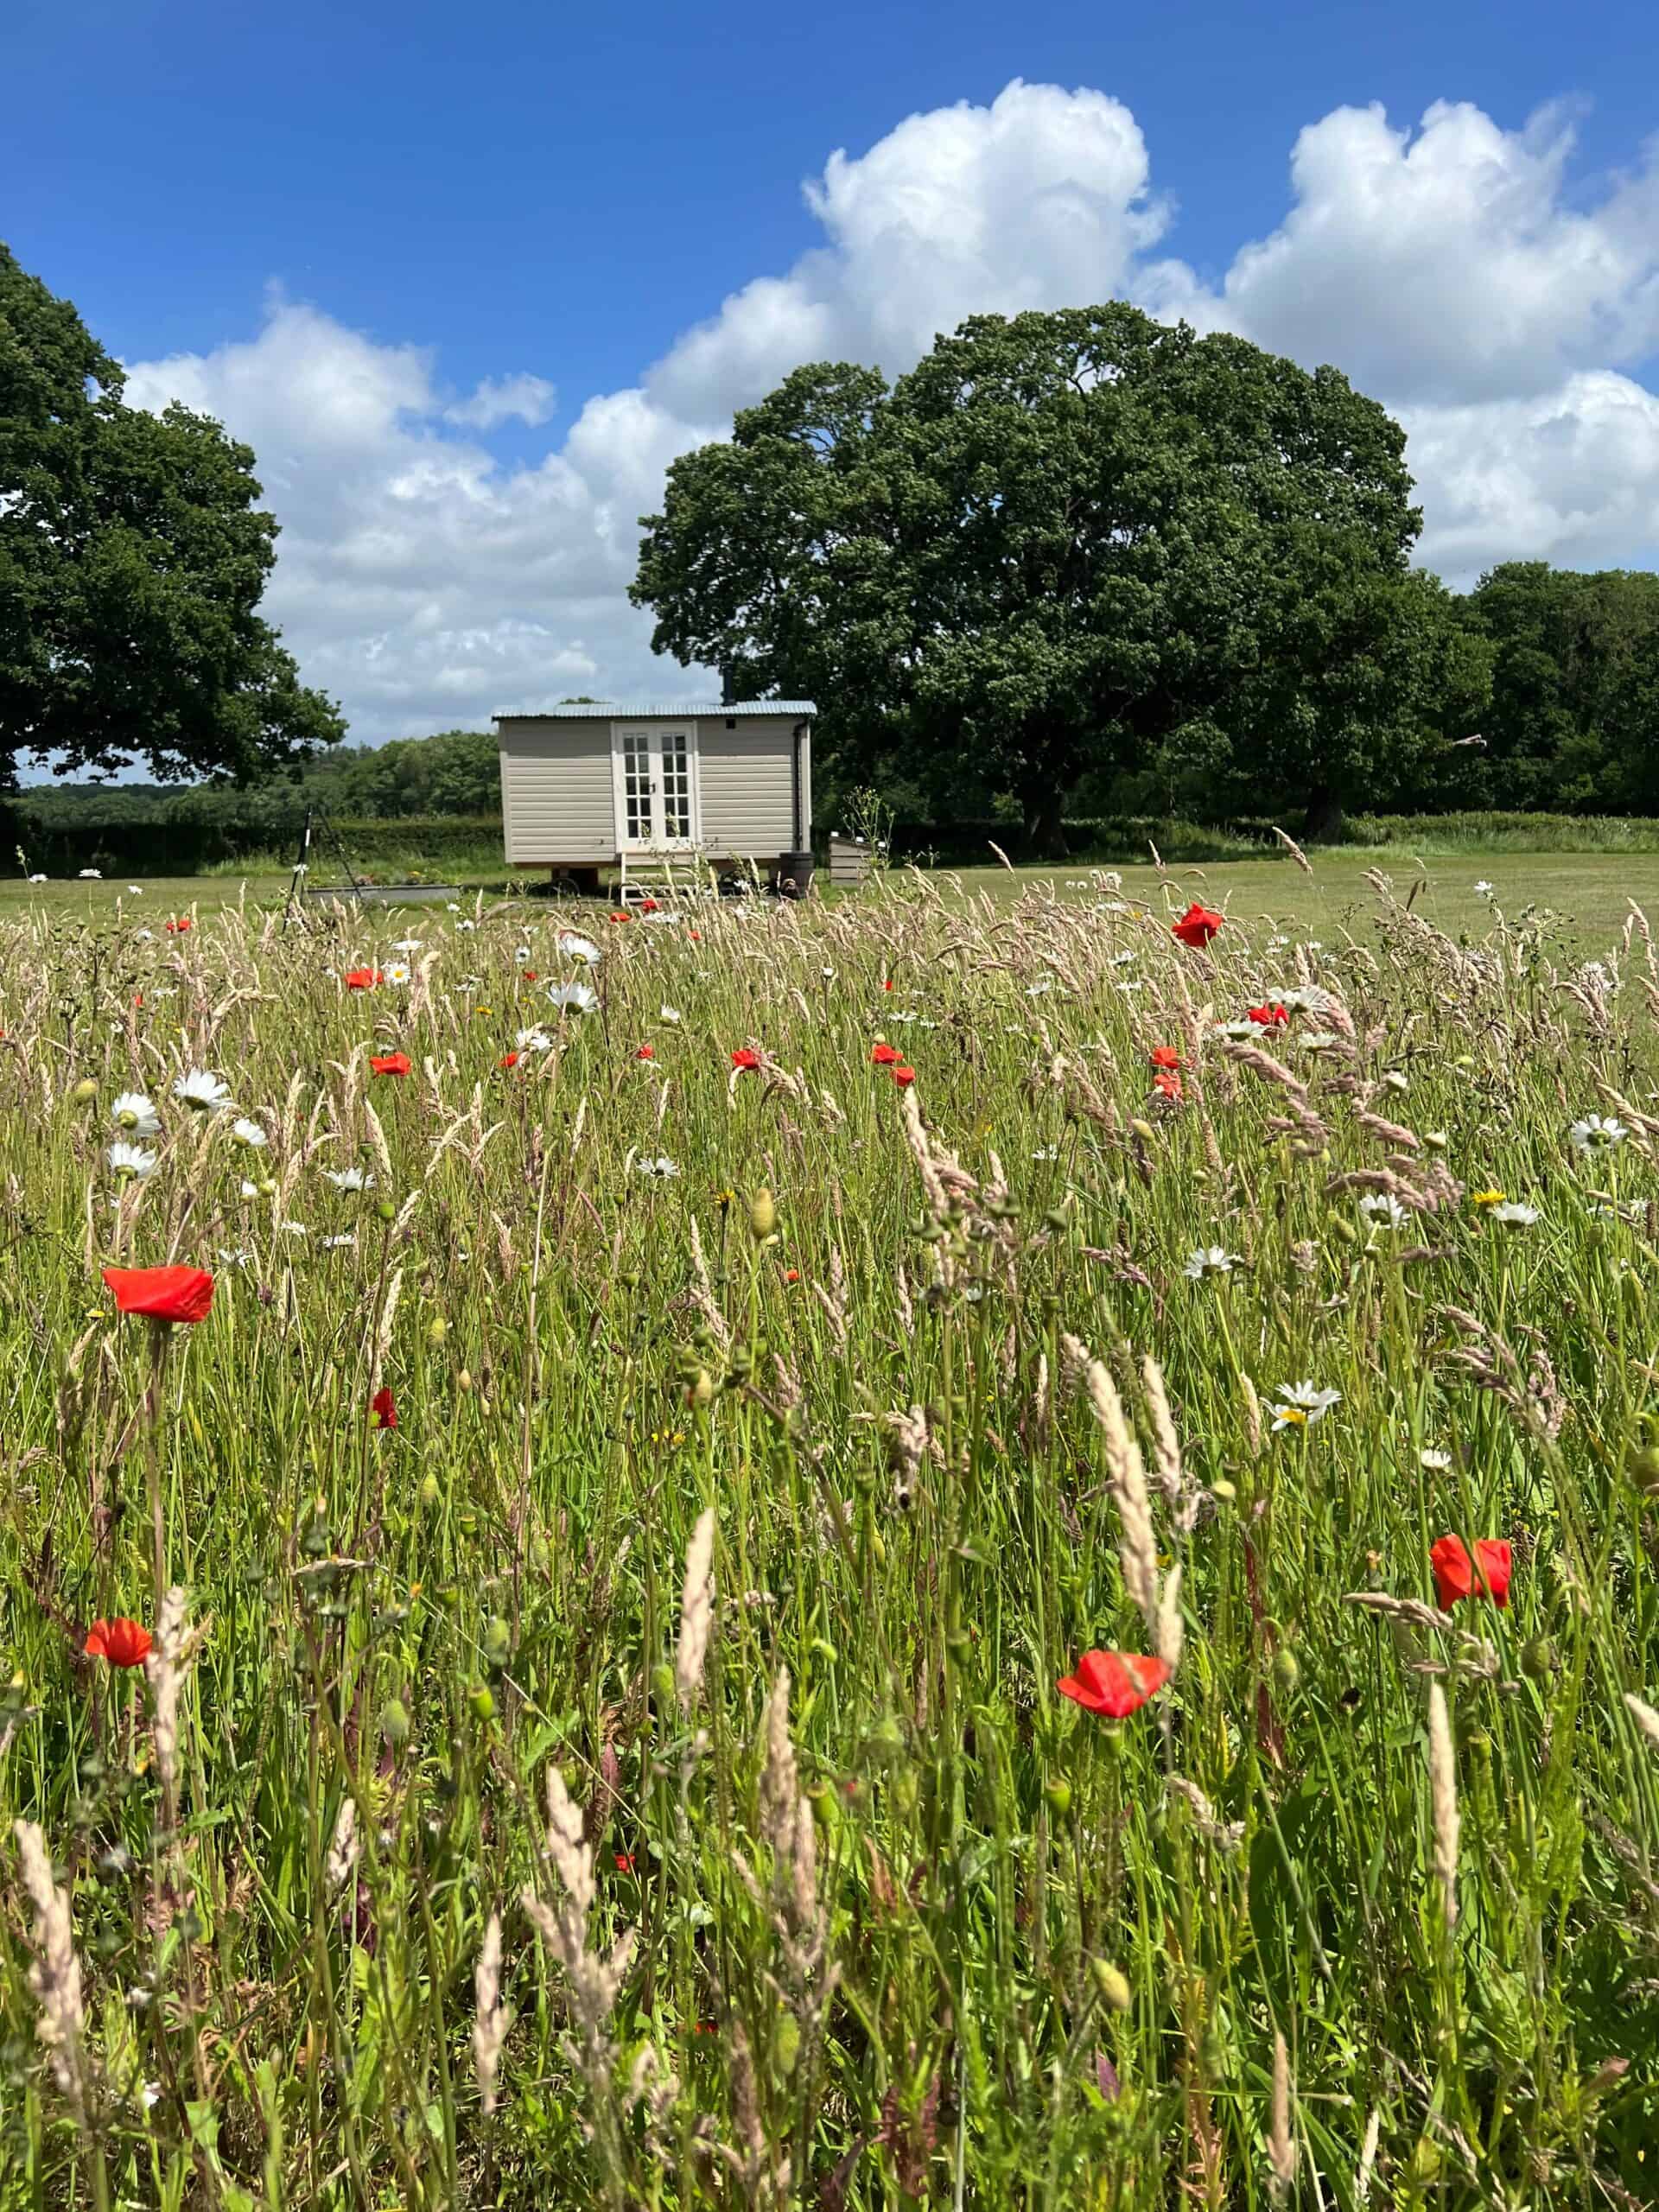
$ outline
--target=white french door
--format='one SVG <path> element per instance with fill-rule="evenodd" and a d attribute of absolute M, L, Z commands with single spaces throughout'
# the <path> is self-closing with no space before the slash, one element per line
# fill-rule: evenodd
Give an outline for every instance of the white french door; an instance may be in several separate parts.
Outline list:
<path fill-rule="evenodd" d="M 691 724 L 652 723 L 613 725 L 613 761 L 616 831 L 620 852 L 662 851 L 690 847 L 699 840 L 699 818 L 696 726 Z"/>

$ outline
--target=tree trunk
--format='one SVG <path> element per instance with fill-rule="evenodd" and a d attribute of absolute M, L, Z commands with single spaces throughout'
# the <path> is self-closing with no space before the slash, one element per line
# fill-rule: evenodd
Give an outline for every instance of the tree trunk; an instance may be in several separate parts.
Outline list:
<path fill-rule="evenodd" d="M 1063 812 L 1066 794 L 1052 785 L 1038 794 L 1028 796 L 1025 804 L 1027 846 L 1033 858 L 1043 861 L 1064 861 L 1068 855 L 1063 822 Z"/>
<path fill-rule="evenodd" d="M 1316 781 L 1310 786 L 1306 800 L 1303 836 L 1309 842 L 1336 842 L 1340 841 L 1344 822 L 1344 811 L 1341 797 L 1330 785 Z"/>

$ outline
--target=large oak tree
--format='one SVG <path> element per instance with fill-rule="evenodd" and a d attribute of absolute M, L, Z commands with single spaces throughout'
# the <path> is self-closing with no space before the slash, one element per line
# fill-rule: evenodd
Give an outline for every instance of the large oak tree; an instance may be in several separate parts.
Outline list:
<path fill-rule="evenodd" d="M 332 702 L 301 683 L 294 661 L 256 609 L 275 558 L 276 518 L 258 508 L 253 454 L 210 419 L 173 405 L 159 416 L 123 404 L 124 374 L 67 301 L 56 297 L 0 245 L 0 784 L 9 780 L 16 758 L 59 754 L 63 772 L 143 762 L 160 779 L 218 774 L 245 779 L 338 740 L 344 723 Z"/>
<path fill-rule="evenodd" d="M 1410 782 L 1412 764 L 1479 702 L 1485 664 L 1437 586 L 1408 568 L 1419 523 L 1399 425 L 1331 367 L 1310 372 L 1228 334 L 1201 337 L 1117 302 L 1096 308 L 971 318 L 889 388 L 879 372 L 843 364 L 804 367 L 735 422 L 731 439 L 688 454 L 671 467 L 663 513 L 646 518 L 633 598 L 656 613 L 655 645 L 684 662 L 734 669 L 746 690 L 815 696 L 823 739 L 844 769 L 901 768 L 945 804 L 964 785 L 1016 797 L 1039 846 L 1056 849 L 1065 802 L 1086 774 L 1174 766 L 1264 804 L 1299 804 L 1316 821 Z"/>

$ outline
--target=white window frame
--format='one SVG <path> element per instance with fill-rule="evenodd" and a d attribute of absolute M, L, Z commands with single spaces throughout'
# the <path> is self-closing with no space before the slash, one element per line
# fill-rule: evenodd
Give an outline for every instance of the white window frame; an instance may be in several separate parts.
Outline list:
<path fill-rule="evenodd" d="M 683 721 L 614 721 L 610 725 L 613 778 L 613 827 L 619 855 L 690 851 L 702 846 L 702 828 L 698 724 L 694 717 Z M 643 734 L 650 765 L 652 836 L 644 841 L 627 836 L 624 765 L 624 738 Z M 664 738 L 669 735 L 684 736 L 688 772 L 690 833 L 687 838 L 670 840 L 664 836 Z"/>

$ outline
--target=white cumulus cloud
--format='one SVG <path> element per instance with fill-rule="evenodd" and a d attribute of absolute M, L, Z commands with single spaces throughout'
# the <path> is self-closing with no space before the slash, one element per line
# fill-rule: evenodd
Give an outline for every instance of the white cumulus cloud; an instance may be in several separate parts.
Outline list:
<path fill-rule="evenodd" d="M 503 372 L 459 400 L 442 387 L 429 348 L 378 340 L 274 292 L 255 337 L 130 367 L 129 397 L 148 406 L 176 397 L 215 415 L 255 447 L 268 500 L 284 526 L 268 605 L 311 680 L 342 697 L 359 739 L 482 721 L 493 705 L 565 691 L 689 696 L 700 679 L 649 654 L 650 620 L 626 606 L 640 515 L 658 503 L 665 467 L 806 359 L 852 357 L 899 373 L 966 315 L 1128 298 L 1313 362 L 1331 360 L 1401 414 L 1427 520 L 1422 556 L 1460 583 L 1497 558 L 1628 563 L 1659 543 L 1659 402 L 1639 378 L 1659 343 L 1659 168 L 1655 160 L 1595 189 L 1573 178 L 1571 118 L 1552 109 L 1511 131 L 1470 105 L 1436 104 L 1414 131 L 1392 125 L 1380 108 L 1341 108 L 1306 127 L 1291 153 L 1288 210 L 1271 236 L 1243 244 L 1215 288 L 1163 251 L 1175 219 L 1134 116 L 1106 92 L 1014 82 L 986 107 L 965 103 L 907 118 L 864 154 L 834 153 L 804 191 L 822 240 L 782 275 L 758 277 L 680 338 L 626 390 L 592 397 L 540 460 L 507 464 L 489 448 L 493 430 L 549 420 L 555 387 L 533 371 Z"/>

